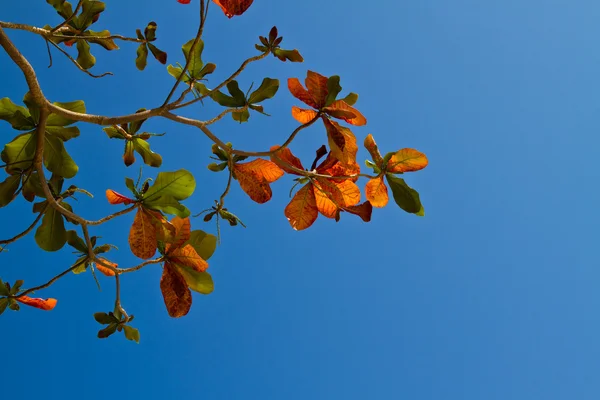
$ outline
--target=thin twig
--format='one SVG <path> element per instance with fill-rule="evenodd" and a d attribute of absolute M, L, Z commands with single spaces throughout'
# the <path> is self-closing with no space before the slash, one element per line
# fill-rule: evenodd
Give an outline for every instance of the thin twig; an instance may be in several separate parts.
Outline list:
<path fill-rule="evenodd" d="M 58 45 L 55 43 L 51 41 L 46 40 L 47 44 L 49 42 L 64 55 L 80 70 L 88 75 L 93 78 L 101 78 L 105 76 L 112 75 L 114 74 L 111 72 L 106 72 L 99 75 L 92 74 L 92 73 L 85 69 L 79 64 L 77 60 L 76 60 Z"/>
<path fill-rule="evenodd" d="M 73 266 L 54 277 L 46 283 L 42 285 L 28 289 L 13 297 L 15 298 L 19 298 L 23 296 L 29 295 L 29 294 L 39 290 L 47 288 L 50 286 L 65 275 L 79 267 L 79 265 L 75 265 Z"/>
<path fill-rule="evenodd" d="M 73 19 L 77 14 L 82 6 L 84 0 L 79 0 L 79 1 L 75 9 L 71 15 L 60 24 L 54 28 L 49 31 L 52 33 L 54 33 L 73 20 Z"/>
<path fill-rule="evenodd" d="M 49 59 L 49 63 L 48 68 L 51 68 L 53 64 L 53 62 L 51 50 L 49 44 L 50 41 L 48 39 L 44 38 L 46 45 L 48 55 Z"/>
<path fill-rule="evenodd" d="M 43 209 L 38 215 L 30 226 L 24 231 L 13 237 L 9 239 L 4 240 L 0 240 L 0 244 L 6 245 L 14 242 L 20 239 L 30 233 L 35 227 L 41 219 L 43 217 L 44 213 L 49 205 L 47 203 L 46 205 Z"/>

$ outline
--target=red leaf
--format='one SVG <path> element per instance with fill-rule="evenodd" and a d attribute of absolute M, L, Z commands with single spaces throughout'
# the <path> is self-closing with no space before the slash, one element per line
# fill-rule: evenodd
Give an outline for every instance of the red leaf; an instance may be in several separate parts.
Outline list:
<path fill-rule="evenodd" d="M 167 310 L 170 316 L 174 318 L 178 318 L 186 315 L 190 310 L 192 302 L 192 296 L 184 277 L 174 268 L 169 263 L 165 263 L 160 283 L 161 290 Z"/>
<path fill-rule="evenodd" d="M 253 2 L 253 0 L 213 0 L 214 3 L 220 7 L 228 18 L 231 18 L 236 15 L 242 15 L 250 6 Z"/>

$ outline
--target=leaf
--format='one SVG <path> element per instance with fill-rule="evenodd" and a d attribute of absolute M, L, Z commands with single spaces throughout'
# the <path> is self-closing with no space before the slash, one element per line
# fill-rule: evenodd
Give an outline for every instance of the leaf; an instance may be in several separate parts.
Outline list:
<path fill-rule="evenodd" d="M 154 45 L 152 43 L 148 43 L 148 47 L 150 50 L 155 59 L 162 64 L 166 64 L 167 60 L 167 53 L 159 49 Z"/>
<path fill-rule="evenodd" d="M 328 78 L 327 82 L 327 86 L 328 94 L 325 103 L 326 107 L 331 105 L 336 99 L 338 94 L 341 92 L 342 88 L 340 85 L 340 76 L 335 75 Z"/>
<path fill-rule="evenodd" d="M 53 102 L 54 105 L 68 111 L 79 113 L 85 113 L 86 111 L 85 103 L 81 100 L 70 102 Z M 69 119 L 58 114 L 53 113 L 48 116 L 47 127 L 64 127 L 72 124 L 76 122 L 76 121 Z"/>
<path fill-rule="evenodd" d="M 288 60 L 292 62 L 303 62 L 304 60 L 299 51 L 295 49 L 293 50 L 285 50 L 277 48 L 273 50 L 273 54 L 282 61 L 284 61 Z"/>
<path fill-rule="evenodd" d="M 324 111 L 336 118 L 341 119 L 350 124 L 357 126 L 361 126 L 366 125 L 367 121 L 366 119 L 359 111 L 352 107 L 342 100 L 336 100 L 329 106 L 324 108 L 323 111 Z"/>
<path fill-rule="evenodd" d="M 99 331 L 97 335 L 99 339 L 100 338 L 106 338 L 115 333 L 117 328 L 117 324 L 116 323 L 112 323 L 105 328 Z"/>
<path fill-rule="evenodd" d="M 25 175 L 22 176 L 23 185 L 22 190 L 23 197 L 29 202 L 33 202 L 36 196 L 39 197 L 45 197 L 37 171 L 32 171 L 29 176 Z"/>
<path fill-rule="evenodd" d="M 132 135 L 137 133 L 143 124 L 147 119 L 143 119 L 135 121 L 129 123 L 128 126 L 128 130 L 127 128 L 128 133 L 132 134 Z M 146 111 L 146 109 L 145 108 L 141 108 L 136 111 L 136 114 L 139 113 Z"/>
<path fill-rule="evenodd" d="M 214 288 L 214 284 L 212 278 L 210 274 L 206 272 L 200 272 L 188 267 L 178 265 L 174 266 L 184 279 L 189 288 L 194 291 L 202 294 L 207 295 L 213 292 Z"/>
<path fill-rule="evenodd" d="M 318 113 L 317 112 L 313 110 L 300 108 L 293 105 L 292 110 L 292 114 L 293 118 L 297 120 L 298 122 L 302 124 L 306 124 L 308 123 L 317 117 Z"/>
<path fill-rule="evenodd" d="M 42 223 L 36 231 L 35 236 L 36 242 L 41 249 L 51 252 L 60 250 L 65 244 L 67 240 L 67 233 L 65 229 L 63 216 L 53 207 L 48 207 L 42 219 Z"/>
<path fill-rule="evenodd" d="M 318 110 L 319 105 L 313 98 L 309 92 L 305 89 L 297 78 L 288 78 L 288 88 L 291 94 L 299 100 L 312 107 Z"/>
<path fill-rule="evenodd" d="M 106 196 L 109 203 L 113 205 L 119 204 L 123 204 L 127 205 L 130 204 L 135 203 L 135 200 L 129 198 L 113 190 L 108 189 L 110 190 L 106 190 Z"/>
<path fill-rule="evenodd" d="M 66 150 L 64 146 L 63 141 L 56 137 L 51 135 L 46 135 L 45 137 L 44 158 L 44 165 L 49 171 L 68 179 L 72 178 L 78 173 L 78 167 Z"/>
<path fill-rule="evenodd" d="M 98 262 L 96 262 L 96 269 L 97 269 L 106 276 L 110 277 L 115 276 L 115 272 L 109 268 L 103 265 Z M 111 262 L 104 258 L 101 257 L 97 260 L 109 266 L 110 266 L 114 268 L 118 268 L 118 264 Z"/>
<path fill-rule="evenodd" d="M 368 201 L 364 202 L 364 203 L 357 205 L 344 208 L 343 211 L 345 211 L 357 215 L 365 222 L 370 222 L 373 208 L 372 204 Z"/>
<path fill-rule="evenodd" d="M 349 105 L 352 106 L 357 102 L 359 96 L 355 93 L 350 93 L 343 99 L 341 99 Z"/>
<path fill-rule="evenodd" d="M 315 102 L 318 106 L 314 108 L 320 109 L 325 106 L 328 93 L 328 79 L 322 75 L 315 72 L 309 70 L 307 73 L 307 77 L 305 80 L 305 84 L 308 91 Z"/>
<path fill-rule="evenodd" d="M 285 209 L 284 213 L 293 229 L 298 230 L 302 230 L 308 228 L 314 223 L 318 216 L 318 212 L 313 185 L 309 184 L 299 190 Z"/>
<path fill-rule="evenodd" d="M 19 172 L 29 168 L 32 164 L 36 149 L 35 135 L 32 133 L 24 133 L 26 134 L 21 134 L 14 138 L 10 143 L 6 144 L 1 154 L 2 161 L 9 165 L 5 168 L 6 172 L 11 174 Z"/>
<path fill-rule="evenodd" d="M 160 283 L 160 287 L 167 310 L 170 316 L 174 318 L 178 318 L 186 315 L 190 310 L 192 302 L 192 296 L 186 281 L 183 276 L 179 273 L 177 269 L 166 262 L 163 269 L 163 272 Z"/>
<path fill-rule="evenodd" d="M 6 309 L 8 305 L 9 301 L 8 298 L 0 298 L 0 315 L 2 315 Z"/>
<path fill-rule="evenodd" d="M 389 200 L 387 188 L 383 179 L 383 177 L 380 177 L 376 179 L 371 179 L 367 182 L 365 190 L 366 198 L 372 205 L 374 207 L 382 208 L 386 206 Z"/>
<path fill-rule="evenodd" d="M 194 177 L 191 173 L 184 169 L 173 172 L 160 172 L 153 184 L 144 195 L 144 203 L 159 203 L 160 197 L 165 196 L 170 196 L 178 201 L 186 199 L 193 194 L 196 184 Z"/>
<path fill-rule="evenodd" d="M 54 309 L 57 303 L 57 300 L 52 298 L 45 299 L 39 298 L 33 298 L 26 296 L 22 296 L 15 298 L 17 301 L 29 306 L 43 310 L 48 311 Z"/>
<path fill-rule="evenodd" d="M 0 120 L 4 120 L 10 123 L 13 128 L 19 130 L 30 130 L 35 128 L 35 124 L 32 118 L 31 118 L 29 110 L 26 108 L 15 104 L 8 98 L 2 98 L 0 101 Z"/>
<path fill-rule="evenodd" d="M 406 148 L 398 151 L 390 158 L 387 164 L 387 172 L 394 173 L 400 173 L 417 171 L 425 168 L 428 164 L 428 159 L 424 154 L 414 149 Z"/>
<path fill-rule="evenodd" d="M 129 239 L 130 248 L 133 254 L 142 259 L 149 259 L 155 254 L 157 246 L 156 229 L 152 221 L 151 215 L 142 207 L 139 207 L 132 226 L 130 230 Z"/>
<path fill-rule="evenodd" d="M 138 70 L 143 71 L 147 65 L 148 47 L 147 49 L 146 43 L 141 43 L 143 44 L 140 44 L 136 52 L 136 58 L 135 62 L 138 69 Z"/>
<path fill-rule="evenodd" d="M 67 242 L 69 245 L 82 253 L 86 254 L 88 250 L 85 241 L 77 235 L 77 234 L 74 230 L 70 230 L 68 231 L 67 232 Z"/>
<path fill-rule="evenodd" d="M 356 138 L 350 129 L 341 126 L 335 122 L 323 117 L 323 121 L 327 131 L 329 146 L 334 157 L 340 161 L 343 165 L 356 165 L 356 155 L 358 151 L 358 147 L 356 143 Z"/>
<path fill-rule="evenodd" d="M 12 175 L 7 177 L 4 181 L 0 183 L 0 207 L 4 207 L 11 203 L 15 196 L 16 191 L 18 190 L 21 179 L 21 175 Z"/>
<path fill-rule="evenodd" d="M 57 137 L 63 141 L 67 141 L 74 138 L 78 137 L 80 134 L 79 127 L 64 127 L 46 126 L 46 131 L 47 133 Z"/>
<path fill-rule="evenodd" d="M 372 159 L 379 168 L 383 168 L 383 159 L 381 155 L 377 145 L 372 135 L 368 134 L 364 141 L 364 146 L 372 157 Z"/>
<path fill-rule="evenodd" d="M 6 283 L 2 282 L 2 280 L 0 280 L 0 296 L 9 296 L 10 294 Z"/>
<path fill-rule="evenodd" d="M 96 58 L 90 53 L 90 45 L 84 40 L 77 40 L 77 48 L 78 52 L 77 61 L 80 66 L 85 70 L 89 69 L 94 66 L 96 62 Z"/>
<path fill-rule="evenodd" d="M 180 216 L 178 217 L 185 218 L 191 214 L 189 209 L 178 201 L 177 199 L 170 195 L 164 195 L 155 199 L 150 202 L 144 202 L 145 207 L 151 210 L 160 211 L 166 214 Z"/>
<path fill-rule="evenodd" d="M 110 38 L 111 34 L 108 30 L 98 31 L 98 32 L 90 30 L 84 32 L 90 36 L 101 37 L 98 39 L 87 39 L 87 42 L 97 44 L 101 46 L 105 49 L 110 51 L 119 49 L 118 45 Z"/>
<path fill-rule="evenodd" d="M 241 123 L 246 122 L 249 120 L 250 114 L 248 110 L 246 109 L 241 111 L 232 112 L 232 118 L 236 121 Z"/>
<path fill-rule="evenodd" d="M 134 341 L 139 344 L 140 340 L 140 334 L 138 330 L 128 325 L 124 325 L 123 327 L 125 336 L 128 340 L 133 341 Z"/>
<path fill-rule="evenodd" d="M 401 209 L 409 213 L 413 213 L 419 215 L 419 213 L 424 214 L 423 209 L 418 192 L 408 186 L 403 179 L 394 176 L 387 173 L 386 177 L 395 201 Z"/>
<path fill-rule="evenodd" d="M 144 163 L 152 167 L 160 167 L 162 164 L 162 157 L 158 154 L 152 151 L 148 142 L 142 139 L 138 138 L 134 138 L 132 141 L 134 149 L 143 157 Z"/>
<path fill-rule="evenodd" d="M 200 230 L 192 231 L 189 240 L 185 243 L 191 246 L 195 249 L 197 254 L 205 260 L 208 260 L 214 253 L 216 249 L 217 241 L 217 237 L 211 234 L 207 234 L 207 233 Z"/>
<path fill-rule="evenodd" d="M 176 249 L 181 247 L 190 239 L 191 235 L 191 224 L 189 218 L 174 217 L 171 222 L 175 229 L 174 237 L 172 242 L 169 247 L 172 249 Z"/>
<path fill-rule="evenodd" d="M 262 159 L 257 159 L 247 163 L 235 163 L 234 168 L 235 176 L 243 190 L 249 195 L 251 199 L 260 204 L 265 203 L 270 200 L 272 196 L 272 192 L 269 184 L 280 178 L 285 173 L 276 164 L 270 161 Z"/>
<path fill-rule="evenodd" d="M 264 78 L 259 88 L 253 92 L 250 96 L 248 101 L 250 104 L 254 104 L 259 103 L 267 99 L 274 97 L 278 90 L 280 84 L 278 79 Z"/>
<path fill-rule="evenodd" d="M 208 267 L 208 263 L 197 254 L 194 248 L 190 245 L 186 245 L 181 248 L 177 248 L 169 252 L 168 256 L 170 261 L 175 264 L 182 265 L 193 269 L 199 272 L 204 272 Z"/>
<path fill-rule="evenodd" d="M 135 163 L 135 157 L 134 150 L 135 150 L 133 142 L 129 140 L 128 139 L 125 143 L 125 148 L 123 158 L 125 166 L 129 166 Z"/>
<path fill-rule="evenodd" d="M 112 323 L 117 321 L 115 317 L 103 312 L 99 312 L 94 314 L 94 319 L 99 323 L 105 325 Z"/>
<path fill-rule="evenodd" d="M 214 3 L 220 7 L 228 18 L 232 18 L 234 16 L 238 15 L 242 15 L 250 6 L 253 2 L 253 0 L 213 0 Z"/>
<path fill-rule="evenodd" d="M 184 54 L 186 61 L 189 60 L 188 71 L 191 77 L 195 79 L 200 77 L 200 72 L 204 65 L 201 57 L 204 47 L 203 41 L 199 38 L 193 52 L 190 52 L 193 44 L 196 39 L 194 38 L 189 41 L 182 46 L 182 50 Z"/>
<path fill-rule="evenodd" d="M 297 172 L 291 169 L 288 165 L 290 165 L 300 170 L 305 170 L 300 160 L 292 154 L 291 150 L 287 147 L 271 156 L 271 160 L 279 166 L 284 171 L 290 174 L 298 174 Z M 281 147 L 279 146 L 272 146 L 270 149 L 272 152 Z"/>

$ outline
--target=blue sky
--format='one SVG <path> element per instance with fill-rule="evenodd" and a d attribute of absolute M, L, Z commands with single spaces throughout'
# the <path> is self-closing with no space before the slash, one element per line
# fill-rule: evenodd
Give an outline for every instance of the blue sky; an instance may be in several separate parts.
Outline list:
<path fill-rule="evenodd" d="M 223 243 L 209 264 L 217 289 L 209 296 L 195 295 L 191 314 L 179 320 L 169 319 L 159 292 L 160 267 L 151 267 L 123 278 L 123 302 L 143 336 L 139 346 L 118 337 L 98 341 L 93 312 L 110 310 L 115 292 L 112 280 L 104 279 L 99 293 L 90 274 L 67 277 L 39 295 L 60 299 L 52 313 L 29 309 L 1 315 L 0 339 L 4 344 L 3 395 L 7 397 L 103 399 L 115 393 L 142 398 L 273 399 L 597 399 L 600 394 L 597 372 L 600 366 L 600 276 L 596 242 L 598 237 L 598 122 L 600 103 L 599 5 L 590 1 L 544 0 L 485 2 L 473 0 L 380 1 L 375 4 L 352 0 L 256 1 L 245 15 L 229 20 L 212 6 L 205 34 L 204 60 L 218 64 L 213 83 L 227 76 L 244 59 L 256 53 L 252 45 L 276 23 L 287 47 L 298 48 L 306 60 L 304 64 L 283 64 L 272 58 L 253 66 L 239 79 L 242 88 L 267 76 L 274 78 L 304 77 L 307 69 L 340 77 L 344 90 L 360 93 L 357 107 L 369 120 L 367 127 L 353 129 L 360 141 L 371 132 L 384 152 L 410 146 L 426 153 L 431 163 L 425 170 L 405 177 L 421 194 L 427 217 L 417 218 L 391 205 L 375 212 L 369 225 L 347 215 L 338 223 L 321 218 L 308 231 L 294 232 L 283 215 L 292 179 L 276 181 L 271 203 L 255 205 L 235 184 L 227 204 L 249 227 L 223 229 Z M 43 40 L 26 32 L 7 32 L 37 69 L 44 93 L 53 101 L 85 100 L 89 112 L 114 115 L 161 104 L 174 80 L 154 61 L 142 74 L 134 68 L 135 47 L 124 43 L 119 53 L 98 51 L 95 72 L 113 71 L 115 76 L 92 81 L 56 53 L 50 70 Z M 106 188 L 124 191 L 123 177 L 137 175 L 138 168 L 122 166 L 122 142 L 110 141 L 98 126 L 80 125 L 83 135 L 67 145 L 81 169 L 73 182 L 97 194 L 94 200 L 81 198 L 73 207 L 88 219 L 113 212 L 102 195 Z M 158 23 L 158 43 L 172 63 L 183 60 L 179 46 L 193 37 L 197 22 L 196 1 L 186 7 L 172 0 L 110 3 L 98 26 L 129 35 L 152 19 Z M 226 176 L 206 171 L 211 143 L 197 131 L 158 118 L 145 128 L 168 135 L 150 142 L 164 157 L 163 171 L 185 167 L 195 174 L 199 187 L 187 204 L 193 211 L 203 210 L 221 193 Z M 242 127 L 227 119 L 214 127 L 214 132 L 243 149 L 258 150 L 283 142 L 296 125 L 289 108 L 297 103 L 283 86 L 275 99 L 264 104 L 272 118 L 255 115 Z M 68 267 L 73 260 L 68 249 L 50 255 L 37 250 L 32 236 L 13 245 L 0 258 L 0 276 L 5 280 L 25 279 L 28 285 L 38 284 Z M 59 22 L 50 6 L 29 0 L 3 5 L 2 20 L 42 25 Z M 126 247 L 132 217 L 128 216 L 93 231 L 123 249 L 112 257 L 123 267 L 137 263 Z M 19 71 L 0 53 L 0 96 L 20 100 L 27 89 Z M 1 211 L 0 236 L 6 237 L 28 224 L 30 205 L 20 201 Z M 321 126 L 305 130 L 291 148 L 309 164 L 314 150 L 326 140 Z M 204 120 L 219 110 L 209 105 L 186 110 L 185 114 Z M 8 123 L 0 126 L 4 144 L 13 136 Z M 195 219 L 194 226 L 214 233 L 215 227 Z M 157 172 L 145 167 L 146 176 Z"/>

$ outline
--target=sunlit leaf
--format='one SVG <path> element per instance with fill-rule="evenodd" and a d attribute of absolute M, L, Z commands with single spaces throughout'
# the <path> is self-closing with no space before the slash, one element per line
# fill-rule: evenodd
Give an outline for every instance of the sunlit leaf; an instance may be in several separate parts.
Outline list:
<path fill-rule="evenodd" d="M 39 298 L 33 298 L 26 296 L 16 297 L 16 300 L 26 305 L 43 310 L 48 311 L 54 309 L 57 303 L 57 300 L 52 298 L 45 299 Z"/>
<path fill-rule="evenodd" d="M 269 184 L 280 178 L 284 173 L 276 164 L 270 161 L 262 159 L 257 159 L 247 163 L 238 163 L 234 165 L 235 176 L 243 190 L 249 195 L 251 199 L 261 204 L 270 200 L 272 196 L 272 192 Z"/>
<path fill-rule="evenodd" d="M 293 105 L 292 110 L 292 115 L 296 120 L 302 124 L 304 124 L 308 123 L 314 119 L 318 114 L 317 112 L 313 110 L 300 108 Z"/>
<path fill-rule="evenodd" d="M 191 235 L 189 239 L 185 244 L 190 245 L 196 250 L 197 254 L 205 260 L 208 260 L 214 253 L 216 249 L 217 241 L 217 237 L 211 234 L 207 234 L 207 233 L 200 230 L 191 231 Z"/>
<path fill-rule="evenodd" d="M 367 200 L 371 203 L 373 207 L 381 208 L 386 206 L 389 200 L 387 188 L 382 176 L 378 178 L 369 180 L 366 185 L 365 192 Z"/>
<path fill-rule="evenodd" d="M 284 213 L 293 229 L 298 230 L 302 230 L 308 228 L 314 223 L 318 216 L 318 212 L 313 185 L 309 184 L 299 190 L 285 209 Z"/>
<path fill-rule="evenodd" d="M 194 291 L 206 295 L 212 293 L 214 289 L 214 284 L 212 278 L 210 274 L 206 272 L 200 272 L 194 269 L 185 266 L 179 265 L 172 266 L 182 275 L 186 282 L 189 288 Z"/>
<path fill-rule="evenodd" d="M 424 154 L 414 149 L 406 148 L 398 151 L 390 158 L 387 164 L 387 172 L 394 173 L 400 173 L 416 171 L 423 169 L 428 165 L 428 159 Z"/>
<path fill-rule="evenodd" d="M 186 281 L 176 268 L 167 263 L 165 263 L 160 283 L 161 290 L 167 310 L 170 316 L 174 318 L 178 318 L 186 315 L 190 310 L 192 302 L 192 296 Z"/>
<path fill-rule="evenodd" d="M 242 15 L 250 6 L 253 2 L 253 0 L 213 0 L 214 3 L 220 7 L 228 18 L 232 18 L 234 16 L 238 15 Z"/>
<path fill-rule="evenodd" d="M 130 230 L 129 239 L 130 248 L 133 254 L 142 259 L 149 259 L 155 254 L 157 246 L 156 231 L 151 216 L 147 211 L 140 207 L 137 212 L 132 226 Z"/>
<path fill-rule="evenodd" d="M 110 190 L 106 190 L 106 196 L 109 203 L 113 205 L 120 204 L 124 204 L 126 205 L 134 203 L 136 201 L 133 199 L 131 199 L 113 190 L 108 189 Z"/>
<path fill-rule="evenodd" d="M 117 268 L 118 264 L 109 261 L 104 258 L 100 257 L 96 263 L 96 269 L 97 269 L 106 276 L 115 276 L 115 272 L 109 268 L 99 263 L 101 262 L 113 268 Z"/>

